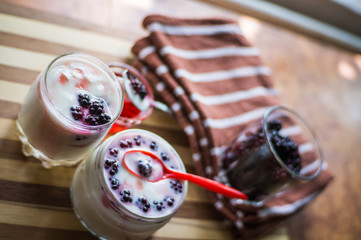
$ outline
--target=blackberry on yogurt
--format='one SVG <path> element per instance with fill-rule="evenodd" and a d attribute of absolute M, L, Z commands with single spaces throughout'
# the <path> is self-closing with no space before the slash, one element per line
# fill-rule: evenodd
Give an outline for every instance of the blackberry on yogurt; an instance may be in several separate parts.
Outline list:
<path fill-rule="evenodd" d="M 118 179 L 114 177 L 112 177 L 108 180 L 110 180 L 111 188 L 113 189 L 117 189 L 120 185 L 120 183 Z"/>
<path fill-rule="evenodd" d="M 75 120 L 79 120 L 83 118 L 83 114 L 82 109 L 80 106 L 73 106 L 70 108 L 71 114 Z"/>
<path fill-rule="evenodd" d="M 84 93 L 79 93 L 78 96 L 78 101 L 81 107 L 87 108 L 90 104 L 90 96 L 88 94 Z"/>
<path fill-rule="evenodd" d="M 176 194 L 177 193 L 182 193 L 183 189 L 183 187 L 182 183 L 178 180 L 173 180 L 171 181 L 170 182 L 170 188 L 174 190 Z"/>
<path fill-rule="evenodd" d="M 151 141 L 150 146 L 151 149 L 153 150 L 157 150 L 158 145 L 157 144 L 155 141 Z"/>
<path fill-rule="evenodd" d="M 103 109 L 104 107 L 102 103 L 100 101 L 96 100 L 92 102 L 89 106 L 89 110 L 90 114 L 94 114 L 99 115 L 102 113 L 103 113 Z"/>
<path fill-rule="evenodd" d="M 169 159 L 168 155 L 165 153 L 161 153 L 161 159 L 164 161 L 168 161 Z"/>
<path fill-rule="evenodd" d="M 133 89 L 140 97 L 143 100 L 148 94 L 147 90 L 144 84 L 134 75 L 130 72 L 128 70 L 127 75 L 127 76 Z"/>
<path fill-rule="evenodd" d="M 108 158 L 106 158 L 104 162 L 104 166 L 106 170 L 107 169 L 111 167 L 116 161 L 116 160 Z"/>
<path fill-rule="evenodd" d="M 138 171 L 140 175 L 146 178 L 150 176 L 152 174 L 153 168 L 153 164 L 151 160 L 149 159 L 142 159 L 138 161 Z"/>
<path fill-rule="evenodd" d="M 77 101 L 78 99 L 79 106 L 72 106 L 70 110 L 71 110 L 71 114 L 75 120 L 82 120 L 84 117 L 84 123 L 89 125 L 93 125 L 93 126 L 105 124 L 111 121 L 111 116 L 107 113 L 105 111 L 104 101 L 102 99 L 93 97 L 89 94 L 83 91 L 77 95 Z"/>
<path fill-rule="evenodd" d="M 124 189 L 120 191 L 121 198 L 120 198 L 122 202 L 127 202 L 131 203 L 133 200 L 132 194 L 131 193 L 129 189 Z"/>

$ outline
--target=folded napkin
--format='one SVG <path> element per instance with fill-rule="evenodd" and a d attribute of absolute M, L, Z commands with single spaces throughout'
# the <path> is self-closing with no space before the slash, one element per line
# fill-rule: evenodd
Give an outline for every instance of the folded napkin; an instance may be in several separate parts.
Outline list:
<path fill-rule="evenodd" d="M 149 36 L 139 40 L 133 45 L 132 52 L 137 57 L 133 65 L 142 72 L 170 107 L 188 137 L 197 174 L 220 181 L 222 169 L 222 154 L 229 145 L 235 140 L 246 125 L 253 121 L 261 118 L 268 107 L 281 104 L 270 77 L 270 69 L 263 65 L 258 50 L 250 45 L 243 35 L 239 25 L 233 20 L 216 18 L 208 19 L 180 19 L 157 15 L 152 15 L 145 18 L 143 22 L 144 27 L 150 32 Z M 261 235 L 271 230 L 281 222 L 304 206 L 317 196 L 332 179 L 332 174 L 324 167 L 320 177 L 315 181 L 298 186 L 268 201 L 260 206 L 251 206 L 243 201 L 229 198 L 210 192 L 208 194 L 216 209 L 222 213 L 226 219 L 236 238 L 243 239 Z"/>

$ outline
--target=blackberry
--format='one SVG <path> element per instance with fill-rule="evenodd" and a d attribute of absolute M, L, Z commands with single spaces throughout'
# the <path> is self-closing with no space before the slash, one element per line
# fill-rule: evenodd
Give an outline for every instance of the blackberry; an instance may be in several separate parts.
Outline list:
<path fill-rule="evenodd" d="M 118 179 L 114 177 L 112 177 L 109 179 L 111 184 L 111 188 L 115 190 L 116 189 L 120 186 L 120 183 Z"/>
<path fill-rule="evenodd" d="M 88 94 L 84 93 L 79 93 L 78 96 L 78 101 L 80 105 L 81 106 L 85 108 L 89 106 L 90 104 L 90 96 Z"/>
<path fill-rule="evenodd" d="M 145 177 L 149 177 L 151 174 L 153 169 L 152 162 L 152 161 L 148 159 L 149 160 L 139 160 L 138 163 L 138 171 L 141 176 Z"/>
<path fill-rule="evenodd" d="M 120 140 L 120 146 L 121 148 L 125 148 L 129 147 L 128 142 L 123 140 Z"/>
<path fill-rule="evenodd" d="M 167 204 L 169 206 L 173 206 L 174 202 L 174 198 L 173 197 L 169 197 L 164 200 Z"/>
<path fill-rule="evenodd" d="M 119 167 L 119 164 L 116 160 L 112 165 L 112 169 L 116 170 L 117 171 Z"/>
<path fill-rule="evenodd" d="M 107 158 L 106 160 L 105 158 L 104 165 L 105 169 L 107 169 L 113 165 L 116 161 L 113 159 Z"/>
<path fill-rule="evenodd" d="M 156 203 L 156 207 L 158 211 L 160 211 L 164 208 L 163 207 L 161 203 L 158 203 L 157 205 Z"/>
<path fill-rule="evenodd" d="M 142 145 L 141 144 L 141 137 L 139 136 L 135 137 L 134 138 L 135 144 L 138 146 Z"/>
<path fill-rule="evenodd" d="M 126 202 L 132 202 L 133 200 L 131 193 L 129 189 L 124 189 L 122 190 L 121 190 L 119 194 L 122 196 L 121 199 L 121 201 Z"/>
<path fill-rule="evenodd" d="M 165 153 L 161 153 L 160 156 L 161 154 L 161 159 L 164 161 L 168 161 L 169 159 L 168 155 Z"/>
<path fill-rule="evenodd" d="M 130 81 L 130 83 L 133 89 L 140 97 L 143 100 L 148 93 L 144 84 L 135 76 L 132 73 L 128 72 L 127 74 Z"/>
<path fill-rule="evenodd" d="M 177 193 L 182 193 L 183 189 L 183 185 L 179 182 L 181 181 L 176 180 L 172 181 L 174 180 L 170 181 L 170 188 L 174 190 L 176 194 Z"/>
<path fill-rule="evenodd" d="M 140 199 L 141 203 L 145 204 L 146 202 L 147 204 L 147 199 L 144 197 L 143 197 Z"/>
<path fill-rule="evenodd" d="M 113 156 L 116 157 L 119 151 L 117 148 L 113 148 L 111 149 L 110 149 L 109 153 L 111 153 L 109 154 Z"/>
<path fill-rule="evenodd" d="M 273 120 L 269 122 L 268 123 L 268 127 L 270 130 L 274 130 L 278 132 L 280 129 L 281 131 L 282 125 L 280 120 Z"/>
<path fill-rule="evenodd" d="M 101 113 L 99 116 L 99 122 L 102 124 L 108 123 L 111 119 L 111 116 L 109 114 L 105 113 Z"/>
<path fill-rule="evenodd" d="M 99 115 L 103 113 L 103 110 L 104 106 L 100 101 L 96 100 L 92 102 L 89 107 L 89 112 L 92 114 Z"/>
<path fill-rule="evenodd" d="M 70 109 L 72 116 L 75 120 L 79 120 L 83 118 L 82 108 L 79 106 L 72 106 Z"/>
<path fill-rule="evenodd" d="M 100 123 L 99 116 L 94 115 L 90 114 L 91 115 L 87 115 L 85 119 L 85 122 L 91 125 L 99 125 Z"/>
<path fill-rule="evenodd" d="M 133 143 L 130 139 L 126 139 L 126 141 L 128 145 L 129 148 L 130 146 L 130 149 L 133 145 Z"/>
<path fill-rule="evenodd" d="M 118 169 L 113 167 L 110 171 L 109 170 L 110 175 L 115 175 L 118 171 Z"/>
<path fill-rule="evenodd" d="M 154 141 L 152 141 L 150 145 L 150 148 L 154 150 L 157 150 L 158 146 L 156 142 Z"/>

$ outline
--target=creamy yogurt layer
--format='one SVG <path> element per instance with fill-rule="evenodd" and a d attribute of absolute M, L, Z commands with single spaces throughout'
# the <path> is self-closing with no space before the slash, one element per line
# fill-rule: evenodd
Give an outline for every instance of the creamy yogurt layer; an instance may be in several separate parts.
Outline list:
<path fill-rule="evenodd" d="M 104 178 L 114 198 L 127 209 L 134 214 L 148 218 L 159 218 L 171 214 L 183 202 L 187 188 L 187 183 L 184 181 L 180 181 L 173 179 L 166 179 L 155 182 L 150 182 L 154 179 L 158 179 L 158 176 L 163 174 L 163 170 L 161 164 L 153 159 L 155 156 L 162 161 L 168 167 L 180 171 L 184 171 L 183 165 L 178 155 L 169 146 L 165 141 L 149 133 L 140 135 L 139 133 L 130 131 L 129 134 L 123 135 L 111 143 L 103 160 L 103 170 Z M 134 171 L 138 171 L 143 177 L 133 175 L 125 166 L 123 162 L 125 157 L 128 158 L 127 162 Z"/>
<path fill-rule="evenodd" d="M 23 144 L 23 153 L 27 156 L 33 156 L 41 160 L 45 167 L 64 165 L 72 165 L 81 160 L 89 150 L 98 144 L 107 133 L 120 114 L 124 101 L 124 96 L 120 85 L 112 71 L 102 62 L 86 54 L 71 53 L 62 55 L 53 60 L 45 70 L 40 74 L 32 85 L 25 98 L 17 120 L 17 127 L 20 139 Z"/>
<path fill-rule="evenodd" d="M 57 111 L 64 115 L 69 119 L 88 125 L 99 125 L 109 122 L 112 117 L 117 112 L 116 108 L 118 104 L 113 104 L 119 102 L 119 94 L 114 87 L 114 83 L 110 80 L 108 76 L 103 70 L 92 63 L 93 62 L 78 59 L 75 57 L 71 57 L 63 62 L 59 62 L 50 69 L 47 75 L 47 85 L 49 96 Z M 86 121 L 87 118 L 102 118 L 97 121 Z M 96 109 L 92 112 L 91 105 L 95 105 Z M 99 116 L 103 113 L 102 117 Z"/>

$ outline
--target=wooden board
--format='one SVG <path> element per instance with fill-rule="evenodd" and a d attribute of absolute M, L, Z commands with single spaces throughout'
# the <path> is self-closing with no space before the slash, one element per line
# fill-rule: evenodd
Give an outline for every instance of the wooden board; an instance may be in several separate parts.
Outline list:
<path fill-rule="evenodd" d="M 361 149 L 359 145 L 361 141 L 361 109 L 361 56 L 327 45 L 234 12 L 219 9 L 204 3 L 181 0 L 144 0 L 134 1 L 96 0 L 86 3 L 80 0 L 46 1 L 1 0 L 0 5 L 0 212 L 0 239 L 93 239 L 92 235 L 83 228 L 72 211 L 69 195 L 69 185 L 75 168 L 64 168 L 44 169 L 36 159 L 24 157 L 21 153 L 21 146 L 15 133 L 15 120 L 26 92 L 37 75 L 53 57 L 66 52 L 77 51 L 88 53 L 104 61 L 125 61 L 130 58 L 129 49 L 134 41 L 145 35 L 145 31 L 141 28 L 141 20 L 150 13 L 170 14 L 180 17 L 196 17 L 215 16 L 230 17 L 238 20 L 247 38 L 259 49 L 265 62 L 273 71 L 273 78 L 284 103 L 308 118 L 309 122 L 317 129 L 329 168 L 336 173 L 336 179 L 328 189 L 309 206 L 263 239 L 357 239 L 361 234 L 361 196 L 360 187 Z M 190 184 L 190 189 L 184 204 L 169 224 L 155 233 L 152 239 L 232 239 L 220 216 L 206 197 L 204 190 Z M 156 111 L 149 119 L 139 127 L 155 132 L 170 142 L 181 155 L 189 172 L 195 172 L 186 136 L 172 116 Z"/>

